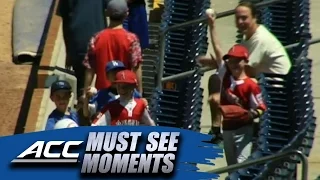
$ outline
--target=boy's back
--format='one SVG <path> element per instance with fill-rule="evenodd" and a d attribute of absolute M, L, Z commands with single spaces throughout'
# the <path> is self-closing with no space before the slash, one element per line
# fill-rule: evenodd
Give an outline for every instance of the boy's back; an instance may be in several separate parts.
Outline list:
<path fill-rule="evenodd" d="M 134 34 L 129 32 L 122 28 L 117 29 L 113 29 L 107 28 L 99 33 L 95 42 L 96 51 L 97 59 L 102 60 L 108 60 L 110 61 L 115 59 L 119 60 L 123 62 L 127 69 L 131 69 L 131 64 L 130 60 L 131 60 L 130 56 L 128 54 L 131 50 L 131 46 L 133 42 L 137 40 L 137 38 Z M 104 57 L 99 58 L 100 55 Z"/>
<path fill-rule="evenodd" d="M 105 75 L 105 67 L 107 63 L 111 61 L 116 59 L 121 61 L 125 65 L 126 69 L 131 69 L 136 66 L 141 60 L 140 53 L 141 53 L 139 41 L 134 34 L 129 32 L 122 28 L 116 29 L 112 29 L 108 28 L 98 33 L 91 41 L 91 46 L 89 54 L 90 55 L 94 56 L 94 62 L 89 56 L 88 63 L 85 59 L 85 65 L 89 64 L 95 70 L 97 75 L 96 86 L 97 89 L 109 88 L 111 85 L 110 81 L 108 81 Z"/>

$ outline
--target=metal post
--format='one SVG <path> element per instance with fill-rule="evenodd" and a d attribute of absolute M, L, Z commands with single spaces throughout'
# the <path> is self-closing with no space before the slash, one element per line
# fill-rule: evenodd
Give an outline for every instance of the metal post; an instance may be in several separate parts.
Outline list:
<path fill-rule="evenodd" d="M 249 167 L 253 165 L 257 165 L 260 164 L 273 160 L 273 161 L 277 161 L 285 158 L 292 155 L 296 155 L 300 158 L 302 166 L 301 180 L 308 180 L 308 160 L 306 156 L 300 151 L 296 150 L 292 151 L 288 151 L 272 155 L 260 158 L 260 159 L 246 161 L 242 163 L 232 165 L 208 171 L 208 173 L 220 174 L 225 173 L 236 170 Z"/>
<path fill-rule="evenodd" d="M 186 78 L 192 75 L 195 71 L 196 70 L 189 70 L 191 71 L 187 71 L 182 73 L 177 74 L 162 78 L 161 83 L 167 82 L 168 81 L 172 81 Z M 320 43 L 320 38 L 315 38 L 317 39 L 310 40 L 308 43 L 308 45 L 317 44 L 315 43 Z M 296 43 L 292 44 L 285 46 L 286 49 L 290 49 L 295 47 L 299 45 L 299 43 Z M 202 72 L 205 72 L 213 69 L 214 68 L 202 67 L 204 68 L 200 68 L 201 73 Z"/>
<path fill-rule="evenodd" d="M 164 67 L 165 46 L 165 34 L 166 36 L 167 32 L 172 31 L 172 30 L 186 27 L 196 24 L 203 23 L 207 23 L 207 17 L 203 17 L 195 20 L 193 20 L 179 24 L 168 27 L 161 32 L 160 33 L 160 49 L 159 62 L 160 62 L 159 66 L 157 82 L 157 87 L 160 89 L 162 89 L 162 82 Z M 258 9 L 259 8 L 273 4 L 283 2 L 289 1 L 287 0 L 271 0 L 269 1 L 258 3 L 255 5 Z M 223 12 L 219 13 L 218 13 L 216 17 L 217 19 L 220 18 L 226 17 L 234 14 L 235 12 L 235 10 L 234 9 Z"/>

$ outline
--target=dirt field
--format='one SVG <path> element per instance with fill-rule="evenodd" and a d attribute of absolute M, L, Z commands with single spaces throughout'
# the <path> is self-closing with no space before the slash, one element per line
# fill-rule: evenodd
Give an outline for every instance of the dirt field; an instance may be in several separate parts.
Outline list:
<path fill-rule="evenodd" d="M 24 96 L 25 91 L 31 68 L 31 65 L 16 65 L 12 62 L 11 37 L 11 28 L 12 12 L 14 4 L 14 0 L 1 0 L 0 13 L 0 72 L 0 111 L 1 122 L 0 129 L 0 136 L 12 135 L 15 131 L 16 126 L 20 111 L 21 104 Z"/>

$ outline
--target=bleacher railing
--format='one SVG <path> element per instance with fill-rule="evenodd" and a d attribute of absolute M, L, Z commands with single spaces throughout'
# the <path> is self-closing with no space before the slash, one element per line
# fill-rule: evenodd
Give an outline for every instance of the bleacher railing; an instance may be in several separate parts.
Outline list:
<path fill-rule="evenodd" d="M 308 180 L 308 160 L 306 156 L 300 151 L 296 150 L 292 150 L 294 151 L 288 151 L 280 153 L 277 153 L 277 154 L 259 158 L 260 159 L 246 161 L 242 163 L 237 164 L 224 167 L 208 171 L 209 173 L 220 174 L 226 173 L 230 171 L 234 171 L 240 169 L 249 167 L 253 165 L 257 165 L 262 164 L 269 161 L 278 161 L 286 158 L 290 156 L 295 155 L 299 157 L 300 158 L 302 167 L 301 168 L 301 180 Z"/>

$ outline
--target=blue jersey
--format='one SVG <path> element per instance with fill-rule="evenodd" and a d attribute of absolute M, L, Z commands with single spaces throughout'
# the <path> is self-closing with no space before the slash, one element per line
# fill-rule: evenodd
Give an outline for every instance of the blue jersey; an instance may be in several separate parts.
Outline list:
<path fill-rule="evenodd" d="M 96 110 L 96 111 L 100 111 L 105 105 L 112 101 L 117 99 L 118 97 L 117 95 L 112 92 L 111 91 L 108 87 L 107 89 L 102 89 L 98 91 L 98 93 L 89 100 L 89 104 L 95 104 Z M 141 96 L 139 92 L 135 89 L 133 95 L 134 98 L 141 98 Z"/>
<path fill-rule="evenodd" d="M 45 130 L 53 130 L 56 123 L 60 120 L 64 118 L 69 118 L 73 120 L 79 125 L 80 118 L 79 117 L 77 112 L 71 111 L 69 109 L 70 115 L 67 115 L 61 112 L 56 109 L 55 110 L 54 109 L 50 115 L 49 115 L 46 125 Z"/>

